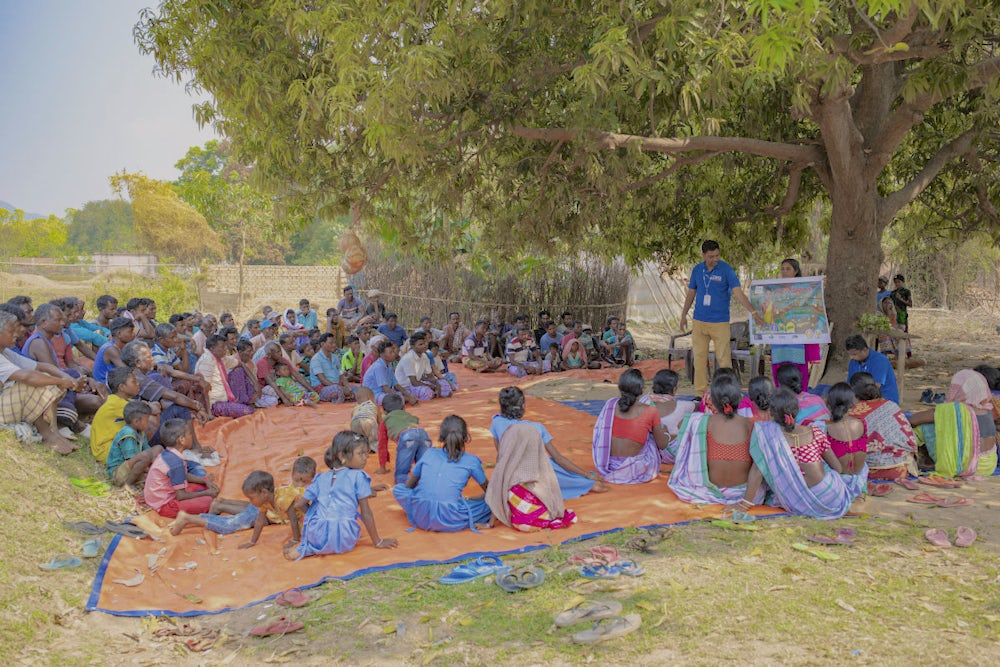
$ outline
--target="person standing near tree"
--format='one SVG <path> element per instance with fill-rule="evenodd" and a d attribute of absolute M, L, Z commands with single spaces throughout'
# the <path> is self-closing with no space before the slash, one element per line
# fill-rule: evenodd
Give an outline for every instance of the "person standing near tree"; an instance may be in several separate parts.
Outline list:
<path fill-rule="evenodd" d="M 680 329 L 687 330 L 687 315 L 693 303 L 692 345 L 694 360 L 694 386 L 696 395 L 702 395 L 708 387 L 707 367 L 710 342 L 714 342 L 717 368 L 732 367 L 730 343 L 730 300 L 733 295 L 749 312 L 754 313 L 753 307 L 741 288 L 739 279 L 732 267 L 722 260 L 719 244 L 713 240 L 705 240 L 701 247 L 704 261 L 696 265 L 692 271 L 680 321 Z"/>
<path fill-rule="evenodd" d="M 905 277 L 901 274 L 896 274 L 893 281 L 895 289 L 890 294 L 893 303 L 896 309 L 897 323 L 899 327 L 908 333 L 908 308 L 913 306 L 911 291 L 905 287 Z"/>

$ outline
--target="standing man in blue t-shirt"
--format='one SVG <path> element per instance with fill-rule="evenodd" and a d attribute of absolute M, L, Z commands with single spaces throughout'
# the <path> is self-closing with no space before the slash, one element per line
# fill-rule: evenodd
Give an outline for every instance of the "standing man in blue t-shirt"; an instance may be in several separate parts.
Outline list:
<path fill-rule="evenodd" d="M 694 360 L 694 385 L 696 393 L 700 395 L 708 388 L 707 367 L 710 341 L 714 342 L 717 368 L 732 367 L 730 343 L 730 296 L 734 295 L 749 312 L 754 313 L 752 305 L 741 289 L 738 277 L 732 267 L 721 259 L 721 251 L 718 243 L 712 240 L 705 240 L 701 247 L 704 261 L 695 266 L 692 271 L 680 322 L 680 329 L 687 330 L 687 315 L 693 303 L 694 309 L 692 332 L 692 344 Z"/>

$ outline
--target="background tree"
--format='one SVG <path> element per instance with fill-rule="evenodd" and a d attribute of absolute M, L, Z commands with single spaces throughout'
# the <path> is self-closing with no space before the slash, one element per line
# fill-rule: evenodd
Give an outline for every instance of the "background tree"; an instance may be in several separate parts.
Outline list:
<path fill-rule="evenodd" d="M 210 229 L 203 215 L 179 198 L 170 183 L 149 178 L 140 173 L 121 172 L 110 178 L 111 187 L 116 193 L 128 195 L 132 205 L 135 233 L 141 244 L 164 258 L 172 258 L 182 263 L 195 264 L 202 260 L 221 257 L 223 249 L 216 233 Z"/>
<path fill-rule="evenodd" d="M 281 263 L 288 250 L 287 234 L 280 233 L 275 223 L 271 198 L 249 182 L 250 168 L 235 161 L 227 143 L 211 139 L 202 147 L 191 147 L 183 158 L 175 164 L 182 174 L 173 184 L 179 196 L 205 216 L 209 226 L 219 234 L 226 249 L 226 260 L 240 264 L 262 264 Z"/>
<path fill-rule="evenodd" d="M 88 202 L 82 209 L 71 211 L 67 218 L 67 242 L 80 252 L 85 254 L 114 252 L 121 253 L 130 253 L 139 252 L 135 237 L 131 204 L 123 200 L 101 200 Z"/>
<path fill-rule="evenodd" d="M 352 2 L 292 7 L 278 0 L 238 7 L 222 0 L 164 0 L 158 12 L 145 12 L 135 31 L 141 49 L 154 55 L 163 71 L 210 93 L 215 100 L 197 107 L 199 120 L 215 122 L 259 177 L 279 194 L 284 211 L 312 211 L 325 204 L 344 212 L 351 201 L 371 200 L 369 221 L 411 239 L 440 216 L 477 221 L 483 242 L 503 254 L 513 248 L 558 254 L 577 248 L 597 249 L 633 260 L 662 253 L 671 264 L 694 258 L 699 237 L 720 236 L 730 260 L 741 261 L 729 248 L 792 248 L 803 239 L 805 213 L 815 196 L 828 197 L 831 209 L 827 262 L 829 314 L 844 335 L 873 300 L 884 230 L 942 173 L 954 171 L 960 160 L 981 165 L 968 182 L 985 183 L 996 174 L 995 164 L 982 165 L 980 150 L 995 140 L 1000 59 L 996 53 L 996 3 L 989 0 L 805 0 L 760 0 L 645 2 L 514 0 L 491 2 Z"/>
<path fill-rule="evenodd" d="M 0 255 L 6 259 L 21 257 L 60 257 L 73 251 L 67 247 L 67 230 L 62 220 L 54 215 L 30 220 L 25 219 L 23 210 L 17 209 L 10 211 L 6 209 L 0 209 Z"/>

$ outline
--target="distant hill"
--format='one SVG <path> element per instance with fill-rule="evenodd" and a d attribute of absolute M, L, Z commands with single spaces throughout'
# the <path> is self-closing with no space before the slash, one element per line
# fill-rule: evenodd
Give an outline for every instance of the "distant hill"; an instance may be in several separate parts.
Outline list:
<path fill-rule="evenodd" d="M 25 211 L 24 216 L 26 220 L 30 220 L 38 218 L 46 218 L 49 216 L 46 214 L 34 213 Z M 11 212 L 15 211 L 17 207 L 5 201 L 0 200 L 0 208 L 5 209 Z"/>

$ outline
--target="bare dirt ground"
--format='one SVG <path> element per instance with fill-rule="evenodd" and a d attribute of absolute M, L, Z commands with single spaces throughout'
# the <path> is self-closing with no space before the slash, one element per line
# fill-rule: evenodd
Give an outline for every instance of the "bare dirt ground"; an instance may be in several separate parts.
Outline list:
<path fill-rule="evenodd" d="M 678 527 L 657 554 L 629 554 L 645 565 L 647 576 L 626 581 L 583 583 L 565 564 L 569 546 L 547 550 L 521 560 L 539 564 L 550 574 L 547 586 L 508 596 L 486 581 L 457 588 L 431 583 L 451 566 L 412 568 L 331 583 L 309 592 L 314 602 L 302 610 L 286 610 L 267 603 L 223 614 L 176 620 L 221 633 L 216 645 L 204 654 L 190 651 L 181 639 L 154 635 L 167 621 L 127 618 L 81 611 L 90 584 L 85 572 L 35 575 L 25 584 L 24 615 L 33 626 L 33 640 L 5 648 L 15 664 L 194 665 L 256 664 L 445 665 L 551 664 L 716 665 L 721 661 L 755 665 L 925 664 L 992 665 L 1000 658 L 1000 572 L 996 564 L 1000 534 L 1000 477 L 943 493 L 970 497 L 976 504 L 952 509 L 931 509 L 904 501 L 914 493 L 898 487 L 889 497 L 868 500 L 870 518 L 824 524 L 790 517 L 761 522 L 759 532 L 726 531 L 704 524 Z M 927 364 L 908 373 L 910 387 L 903 401 L 904 409 L 914 409 L 923 387 L 943 391 L 951 374 L 963 367 L 1000 362 L 1000 341 L 993 324 L 951 313 L 914 311 L 911 328 L 918 337 L 914 353 Z M 628 638 L 592 648 L 579 648 L 550 623 L 552 614 L 592 594 L 618 599 L 643 617 L 643 629 Z M 864 541 L 834 562 L 821 561 L 789 548 L 802 535 L 845 525 L 856 526 Z M 617 394 L 614 385 L 555 377 L 530 391 L 554 399 L 605 399 Z M 926 527 L 941 527 L 953 534 L 958 525 L 974 526 L 981 537 L 972 550 L 929 548 L 921 536 Z M 304 633 L 259 640 L 245 635 L 255 624 L 284 615 L 307 622 Z M 651 328 L 633 327 L 633 334 L 650 356 L 665 348 L 665 336 Z M 575 552 L 600 541 L 622 546 L 632 531 L 570 546 Z M 3 548 L 4 559 L 38 557 Z M 9 519 L 16 506 L 0 502 Z"/>

